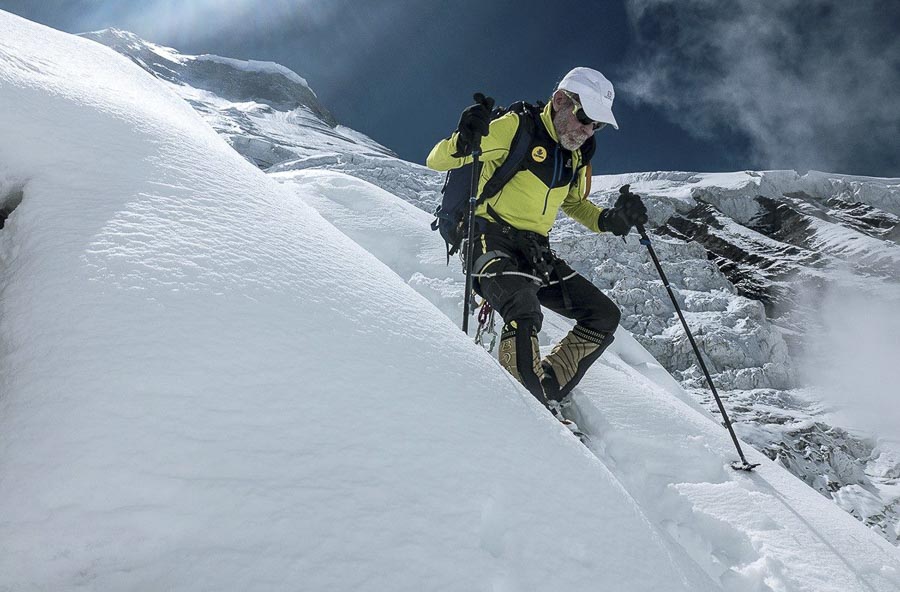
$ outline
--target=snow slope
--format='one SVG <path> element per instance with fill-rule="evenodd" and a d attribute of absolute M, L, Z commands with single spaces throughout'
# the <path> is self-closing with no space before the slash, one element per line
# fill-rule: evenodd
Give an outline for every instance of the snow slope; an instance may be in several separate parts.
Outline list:
<path fill-rule="evenodd" d="M 889 590 L 900 584 L 900 552 L 789 473 L 746 446 L 749 460 L 763 463 L 753 474 L 733 472 L 724 461 L 736 457 L 727 434 L 625 330 L 620 329 L 610 350 L 587 375 L 575 394 L 575 419 L 592 435 L 591 450 L 608 467 L 659 529 L 665 531 L 722 590 L 789 590 L 817 592 L 825 590 Z M 272 174 L 359 244 L 368 249 L 438 307 L 458 318 L 464 281 L 456 266 L 445 267 L 443 250 L 429 239 L 428 214 L 363 181 L 328 171 L 298 171 Z M 559 316 L 549 313 L 541 337 L 549 342 L 558 341 L 571 326 Z"/>
<path fill-rule="evenodd" d="M 895 590 L 900 584 L 898 551 L 771 462 L 750 476 L 725 469 L 731 454 L 725 432 L 622 330 L 612 353 L 586 378 L 576 408 L 594 437 L 591 454 L 554 421 L 446 316 L 461 296 L 460 281 L 424 222 L 428 215 L 364 181 L 333 172 L 297 171 L 269 179 L 242 159 L 173 93 L 125 59 L 91 43 L 0 13 L 0 125 L 17 143 L 0 144 L 0 203 L 13 209 L 0 238 L 0 589 L 83 589 L 544 590 Z M 559 318 L 547 320 L 550 339 L 566 329 Z"/>
<path fill-rule="evenodd" d="M 0 590 L 234 590 L 261 589 L 358 590 L 564 590 L 586 585 L 627 590 L 705 590 L 717 587 L 662 530 L 654 526 L 614 476 L 433 307 L 381 263 L 238 155 L 178 97 L 132 63 L 99 45 L 0 13 L 0 126 L 13 142 L 0 145 L 1 199 L 22 196 L 0 235 L 0 381 Z"/>

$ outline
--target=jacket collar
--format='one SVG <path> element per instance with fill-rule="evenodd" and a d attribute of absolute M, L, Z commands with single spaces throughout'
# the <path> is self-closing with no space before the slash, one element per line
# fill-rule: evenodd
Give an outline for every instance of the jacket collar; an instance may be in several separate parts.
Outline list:
<path fill-rule="evenodd" d="M 542 111 L 540 116 L 546 130 L 547 130 L 554 142 L 559 142 L 558 136 L 552 120 L 552 101 L 549 101 Z"/>

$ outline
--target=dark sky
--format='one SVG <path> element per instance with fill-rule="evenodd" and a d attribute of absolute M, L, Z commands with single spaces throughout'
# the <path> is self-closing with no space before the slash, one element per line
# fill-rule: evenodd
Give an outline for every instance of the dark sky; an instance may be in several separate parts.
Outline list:
<path fill-rule="evenodd" d="M 718 2 L 703 0 L 537 1 L 321 0 L 230 0 L 66 1 L 0 0 L 0 8 L 73 34 L 113 26 L 189 54 L 211 53 L 229 57 L 279 62 L 304 76 L 339 122 L 364 132 L 405 158 L 420 164 L 433 144 L 454 129 L 460 110 L 470 103 L 473 91 L 483 91 L 505 104 L 518 99 L 547 99 L 557 81 L 572 67 L 582 65 L 602 70 L 618 89 L 614 110 L 621 129 L 599 132 L 596 173 L 662 170 L 712 171 L 779 168 L 900 177 L 900 3 L 875 0 L 850 2 L 733 0 Z"/>

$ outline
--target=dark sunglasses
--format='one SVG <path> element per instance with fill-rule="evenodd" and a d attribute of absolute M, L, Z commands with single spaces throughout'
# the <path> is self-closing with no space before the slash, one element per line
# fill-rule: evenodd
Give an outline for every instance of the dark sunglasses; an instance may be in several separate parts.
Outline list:
<path fill-rule="evenodd" d="M 571 94 L 565 91 L 562 92 L 572 101 L 574 107 L 573 112 L 578 122 L 583 125 L 591 125 L 594 131 L 598 131 L 607 126 L 607 123 L 594 121 L 588 117 L 579 101 Z"/>

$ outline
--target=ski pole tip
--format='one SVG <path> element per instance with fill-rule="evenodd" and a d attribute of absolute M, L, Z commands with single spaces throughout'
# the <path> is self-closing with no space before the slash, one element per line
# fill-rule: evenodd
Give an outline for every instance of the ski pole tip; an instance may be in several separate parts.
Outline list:
<path fill-rule="evenodd" d="M 746 461 L 735 461 L 731 463 L 731 467 L 735 470 L 739 470 L 749 472 L 753 470 L 756 467 L 760 466 L 760 463 L 749 463 Z"/>

